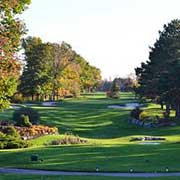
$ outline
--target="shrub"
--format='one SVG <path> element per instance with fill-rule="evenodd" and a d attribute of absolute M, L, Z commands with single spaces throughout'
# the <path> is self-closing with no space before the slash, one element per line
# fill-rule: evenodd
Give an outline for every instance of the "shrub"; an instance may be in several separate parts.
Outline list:
<path fill-rule="evenodd" d="M 29 116 L 27 115 L 22 114 L 19 119 L 18 119 L 16 124 L 17 126 L 26 127 L 31 127 L 32 125 L 30 121 L 29 120 Z"/>
<path fill-rule="evenodd" d="M 118 81 L 118 80 L 119 79 L 115 78 L 112 83 L 112 85 L 110 91 L 106 92 L 107 97 L 114 98 L 114 99 L 118 99 L 120 96 L 119 91 L 120 93 L 120 87 Z"/>
<path fill-rule="evenodd" d="M 13 125 L 13 122 L 8 120 L 0 120 L 0 126 L 9 126 Z"/>
<path fill-rule="evenodd" d="M 70 135 L 68 134 L 66 135 L 62 138 L 58 140 L 55 140 L 51 141 L 50 145 L 59 145 L 74 144 L 82 144 L 87 143 L 87 140 L 82 139 L 78 136 Z"/>
<path fill-rule="evenodd" d="M 20 148 L 24 148 L 29 146 L 30 144 L 27 142 L 21 139 L 20 135 L 19 134 L 14 127 L 10 126 L 9 126 L 5 128 L 3 128 L 3 132 L 0 132 L 0 149 L 5 149 Z"/>
<path fill-rule="evenodd" d="M 4 133 L 0 131 L 0 139 L 4 138 L 5 136 L 5 134 Z"/>
<path fill-rule="evenodd" d="M 106 96 L 112 98 L 117 99 L 121 96 L 119 96 L 119 91 L 116 92 L 108 91 L 106 92 Z"/>
<path fill-rule="evenodd" d="M 20 135 L 19 134 L 13 126 L 7 126 L 7 127 L 3 129 L 3 133 L 7 136 L 11 136 L 17 138 L 15 137 L 20 137 Z"/>
<path fill-rule="evenodd" d="M 136 108 L 132 110 L 130 115 L 132 115 L 130 116 L 136 119 L 139 119 L 139 115 L 144 111 L 142 110 L 138 107 L 136 107 Z"/>
<path fill-rule="evenodd" d="M 20 136 L 24 139 L 30 139 L 44 135 L 53 134 L 58 134 L 58 129 L 55 127 L 51 127 L 39 125 L 33 125 L 30 127 L 15 127 L 18 132 L 19 132 Z"/>
<path fill-rule="evenodd" d="M 12 96 L 14 97 L 11 97 L 11 102 L 16 103 L 21 103 L 25 100 L 23 100 L 23 95 L 20 93 L 16 93 Z"/>
<path fill-rule="evenodd" d="M 50 145 L 59 145 L 59 140 L 52 140 L 50 143 Z"/>
<path fill-rule="evenodd" d="M 112 95 L 111 91 L 107 91 L 106 94 L 107 97 L 111 97 Z"/>
<path fill-rule="evenodd" d="M 22 107 L 22 108 L 15 110 L 13 114 L 13 119 L 15 122 L 19 122 L 17 121 L 22 117 L 20 116 L 24 115 L 29 117 L 29 121 L 33 124 L 38 124 L 39 118 L 40 120 L 39 112 L 38 114 L 37 110 L 34 109 L 29 107 Z"/>
<path fill-rule="evenodd" d="M 12 139 L 14 140 L 9 139 L 9 140 L 5 146 L 3 147 L 7 149 L 20 148 L 25 148 L 29 146 L 28 142 L 25 141 L 20 139 L 14 139 L 16 140 Z"/>
<path fill-rule="evenodd" d="M 112 96 L 111 97 L 115 99 L 117 99 L 121 96 L 119 96 L 119 91 L 117 92 L 112 92 Z"/>
<path fill-rule="evenodd" d="M 4 143 L 2 142 L 0 142 L 0 149 L 4 149 Z"/>
<path fill-rule="evenodd" d="M 139 114 L 139 118 L 140 120 L 144 120 L 148 118 L 149 118 L 149 117 L 145 111 L 143 111 Z"/>
<path fill-rule="evenodd" d="M 111 98 L 113 98 L 118 99 L 119 97 L 119 93 L 120 89 L 119 85 L 118 80 L 119 79 L 115 78 L 112 83 L 111 92 Z"/>

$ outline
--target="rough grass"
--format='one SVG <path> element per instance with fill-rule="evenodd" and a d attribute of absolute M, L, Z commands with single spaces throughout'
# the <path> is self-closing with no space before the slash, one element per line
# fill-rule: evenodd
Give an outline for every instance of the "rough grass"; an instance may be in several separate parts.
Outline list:
<path fill-rule="evenodd" d="M 83 138 L 88 139 L 88 144 L 82 145 L 74 145 L 52 146 L 44 147 L 43 144 L 60 138 L 64 135 L 45 136 L 31 141 L 34 145 L 33 148 L 16 150 L 0 150 L 0 158 L 1 166 L 10 167 L 36 168 L 38 169 L 71 170 L 94 171 L 97 166 L 99 167 L 101 171 L 118 171 L 127 172 L 131 168 L 138 172 L 147 171 L 145 172 L 164 171 L 167 166 L 170 171 L 180 171 L 179 163 L 180 159 L 179 153 L 180 151 L 180 126 L 149 129 L 142 128 L 128 123 L 129 115 L 130 110 L 124 109 L 108 109 L 107 106 L 114 104 L 123 104 L 136 101 L 131 93 L 122 93 L 120 100 L 107 99 L 104 94 L 100 94 L 85 96 L 78 99 L 71 99 L 59 102 L 58 107 L 46 107 L 38 105 L 33 107 L 41 113 L 41 123 L 44 124 L 58 127 L 60 133 L 70 132 Z M 132 142 L 128 141 L 133 137 L 138 136 L 153 136 L 159 136 L 164 137 L 168 140 L 159 145 L 139 145 L 138 142 Z M 152 104 L 146 107 L 147 112 L 152 115 L 161 114 L 160 106 Z M 0 119 L 11 119 L 12 110 L 8 110 L 0 114 Z M 41 162 L 31 162 L 29 157 L 33 154 L 37 154 L 44 160 Z"/>

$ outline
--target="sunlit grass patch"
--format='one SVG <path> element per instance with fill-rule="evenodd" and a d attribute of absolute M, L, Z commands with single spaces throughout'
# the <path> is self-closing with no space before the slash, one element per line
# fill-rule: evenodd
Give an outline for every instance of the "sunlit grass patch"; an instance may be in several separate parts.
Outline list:
<path fill-rule="evenodd" d="M 108 105 L 119 104 L 123 104 L 131 102 L 138 102 L 131 93 L 121 93 L 121 98 L 116 100 L 107 98 L 102 94 L 90 95 L 86 97 L 78 99 L 71 99 L 60 101 L 56 107 L 45 107 L 40 105 L 32 106 L 39 111 L 41 118 L 40 122 L 46 125 L 58 127 L 60 135 L 44 136 L 31 140 L 32 146 L 31 148 L 19 150 L 5 150 L 0 151 L 0 157 L 1 165 L 7 167 L 16 167 L 31 168 L 48 169 L 94 171 L 96 166 L 99 166 L 102 171 L 129 171 L 129 168 L 133 167 L 137 172 L 144 171 L 150 172 L 159 171 L 163 172 L 166 166 L 171 167 L 169 171 L 176 171 L 180 170 L 178 164 L 180 161 L 179 157 L 180 145 L 180 126 L 155 128 L 147 128 L 139 127 L 128 122 L 130 115 L 130 109 L 108 109 Z M 52 141 L 63 137 L 66 132 L 76 135 L 87 140 L 87 144 L 71 145 L 46 146 Z M 134 137 L 143 137 L 146 136 L 156 136 L 167 138 L 158 145 L 143 145 L 138 142 L 131 142 L 130 139 Z M 148 106 L 144 107 L 149 115 L 162 115 L 163 111 L 161 110 L 159 105 L 149 103 Z M 37 154 L 44 160 L 41 162 L 31 162 L 29 157 L 33 154 Z M 10 118 L 14 110 L 8 110 L 0 114 L 0 118 L 5 116 Z"/>

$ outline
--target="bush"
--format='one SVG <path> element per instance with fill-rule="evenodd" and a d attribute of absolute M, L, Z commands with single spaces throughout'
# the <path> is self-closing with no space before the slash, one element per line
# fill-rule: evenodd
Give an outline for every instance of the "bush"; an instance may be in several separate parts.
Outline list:
<path fill-rule="evenodd" d="M 106 94 L 107 97 L 111 97 L 112 95 L 111 91 L 107 91 Z"/>
<path fill-rule="evenodd" d="M 11 140 L 9 138 L 9 140 L 5 146 L 3 147 L 7 149 L 21 148 L 25 148 L 29 146 L 29 145 L 26 141 L 19 139 L 17 139 L 13 140 L 15 139 Z"/>
<path fill-rule="evenodd" d="M 130 116 L 136 119 L 139 119 L 140 118 L 139 115 L 144 111 L 142 110 L 138 107 L 136 107 L 136 108 L 132 110 L 130 115 L 132 115 Z"/>
<path fill-rule="evenodd" d="M 50 143 L 50 145 L 59 145 L 59 140 L 52 140 Z"/>
<path fill-rule="evenodd" d="M 13 126 L 7 126 L 7 127 L 3 129 L 3 133 L 7 136 L 11 136 L 17 138 L 15 137 L 20 137 L 20 135 L 19 134 Z"/>
<path fill-rule="evenodd" d="M 114 98 L 114 99 L 118 99 L 120 97 L 119 90 L 120 92 L 120 87 L 118 81 L 118 80 L 119 79 L 115 78 L 112 83 L 112 87 L 111 87 L 110 91 L 109 91 L 106 93 L 107 97 Z"/>
<path fill-rule="evenodd" d="M 112 83 L 111 92 L 111 98 L 118 99 L 119 97 L 119 93 L 120 89 L 119 85 L 118 80 L 119 79 L 115 78 Z"/>
<path fill-rule="evenodd" d="M 33 125 L 30 127 L 15 127 L 18 132 L 23 139 L 30 139 L 38 137 L 45 135 L 52 134 L 58 134 L 58 129 L 55 127 L 51 127 L 40 125 Z"/>
<path fill-rule="evenodd" d="M 5 134 L 4 133 L 0 131 L 0 140 L 5 137 Z"/>
<path fill-rule="evenodd" d="M 108 91 L 107 93 L 106 91 L 106 96 L 110 98 L 118 99 L 120 97 L 119 92 L 120 91 L 116 92 Z"/>
<path fill-rule="evenodd" d="M 4 149 L 4 143 L 0 142 L 0 149 Z"/>
<path fill-rule="evenodd" d="M 82 144 L 87 143 L 87 140 L 82 139 L 78 136 L 70 135 L 68 134 L 66 135 L 62 138 L 58 140 L 55 140 L 51 141 L 50 145 L 59 145 L 74 144 Z"/>
<path fill-rule="evenodd" d="M 10 126 L 14 125 L 12 121 L 6 120 L 0 120 L 0 126 Z"/>
<path fill-rule="evenodd" d="M 19 119 L 18 119 L 16 124 L 17 126 L 26 127 L 31 127 L 32 125 L 30 121 L 29 120 L 29 116 L 22 114 Z"/>
<path fill-rule="evenodd" d="M 119 92 L 120 91 L 116 92 L 112 92 L 112 96 L 111 97 L 115 99 L 118 99 L 120 97 Z"/>
<path fill-rule="evenodd" d="M 21 103 L 25 100 L 23 100 L 23 95 L 20 93 L 16 93 L 12 96 L 14 97 L 11 97 L 11 102 L 14 103 Z"/>
<path fill-rule="evenodd" d="M 20 148 L 24 148 L 29 146 L 28 142 L 25 141 L 21 139 L 20 135 L 19 134 L 13 126 L 9 126 L 5 128 L 4 127 L 3 132 L 0 132 L 0 149 L 5 149 Z"/>
<path fill-rule="evenodd" d="M 19 122 L 17 121 L 22 117 L 20 116 L 24 115 L 29 117 L 29 121 L 33 124 L 38 124 L 40 118 L 39 113 L 35 109 L 27 107 L 22 107 L 22 108 L 15 110 L 13 114 L 13 119 L 15 122 Z"/>
<path fill-rule="evenodd" d="M 145 111 L 142 111 L 139 115 L 139 119 L 142 120 L 148 119 L 149 117 Z"/>

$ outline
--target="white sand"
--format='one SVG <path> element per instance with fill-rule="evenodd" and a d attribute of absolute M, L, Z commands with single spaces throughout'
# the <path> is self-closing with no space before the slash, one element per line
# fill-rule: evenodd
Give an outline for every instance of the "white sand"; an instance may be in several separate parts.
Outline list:
<path fill-rule="evenodd" d="M 138 144 L 145 145 L 158 145 L 162 143 L 158 142 L 141 142 Z"/>
<path fill-rule="evenodd" d="M 117 109 L 133 109 L 140 106 L 140 104 L 138 103 L 128 103 L 123 106 L 124 105 L 109 105 L 108 108 Z"/>
<path fill-rule="evenodd" d="M 57 103 L 52 101 L 53 102 L 43 102 L 42 105 L 45 106 L 56 106 Z"/>

